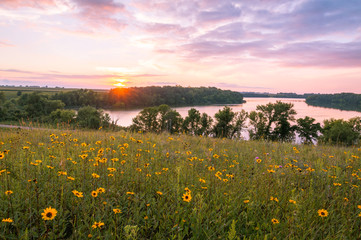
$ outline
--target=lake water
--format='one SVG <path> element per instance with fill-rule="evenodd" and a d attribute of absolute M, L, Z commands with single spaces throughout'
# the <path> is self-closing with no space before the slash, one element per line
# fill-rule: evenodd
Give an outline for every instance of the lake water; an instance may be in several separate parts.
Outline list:
<path fill-rule="evenodd" d="M 302 118 L 308 116 L 315 118 L 317 122 L 323 123 L 323 120 L 332 118 L 339 119 L 344 119 L 346 120 L 353 117 L 361 116 L 360 112 L 340 110 L 327 108 L 310 106 L 305 103 L 305 99 L 279 98 L 244 98 L 246 103 L 234 105 L 228 105 L 235 111 L 239 111 L 243 109 L 248 112 L 255 110 L 257 105 L 264 105 L 268 103 L 274 103 L 277 101 L 281 101 L 286 103 L 290 103 L 294 104 L 294 108 L 297 113 L 296 118 Z M 143 109 L 135 109 L 131 110 L 104 111 L 109 114 L 112 120 L 117 121 L 117 124 L 121 126 L 130 126 L 132 123 L 132 119 Z M 189 109 L 194 108 L 198 110 L 202 113 L 204 112 L 213 117 L 219 110 L 223 108 L 223 105 L 214 105 L 210 106 L 201 106 L 179 107 L 173 108 L 178 111 L 183 118 L 187 116 Z"/>

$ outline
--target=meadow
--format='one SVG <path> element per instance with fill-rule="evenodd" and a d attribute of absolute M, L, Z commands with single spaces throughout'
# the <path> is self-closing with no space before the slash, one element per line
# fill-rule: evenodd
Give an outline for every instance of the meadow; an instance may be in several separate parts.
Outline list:
<path fill-rule="evenodd" d="M 195 239 L 361 239 L 361 179 L 360 148 L 354 147 L 318 146 L 262 141 L 238 141 L 226 139 L 163 134 L 97 131 L 63 130 L 36 130 L 0 129 L 0 239 Z"/>

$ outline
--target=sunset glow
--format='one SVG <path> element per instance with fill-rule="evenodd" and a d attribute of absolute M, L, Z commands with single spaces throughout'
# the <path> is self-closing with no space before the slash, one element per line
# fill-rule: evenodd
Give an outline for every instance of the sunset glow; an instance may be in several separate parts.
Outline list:
<path fill-rule="evenodd" d="M 361 73 L 361 0 L 347 1 L 319 0 L 277 0 L 271 1 L 199 0 L 171 1 L 149 0 L 34 0 L 25 1 L 5 0 L 0 2 L 0 85 L 31 85 L 105 89 L 117 87 L 178 85 L 185 86 L 211 86 L 239 91 L 273 92 L 322 93 L 349 92 L 361 93 L 360 77 Z"/>
<path fill-rule="evenodd" d="M 127 80 L 123 79 L 116 79 L 117 83 L 114 84 L 114 86 L 119 88 L 124 87 L 126 87 L 125 82 L 127 82 Z"/>

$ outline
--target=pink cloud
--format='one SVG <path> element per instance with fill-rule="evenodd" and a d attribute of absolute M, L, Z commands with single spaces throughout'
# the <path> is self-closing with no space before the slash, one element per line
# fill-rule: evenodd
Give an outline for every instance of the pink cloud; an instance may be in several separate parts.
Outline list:
<path fill-rule="evenodd" d="M 121 30 L 127 25 L 124 20 L 120 19 L 118 14 L 122 14 L 127 15 L 127 13 L 124 5 L 120 3 L 117 3 L 112 0 L 72 0 L 76 5 L 76 10 L 80 11 L 75 15 L 87 24 L 90 28 L 94 28 L 107 27 L 117 30 Z"/>
<path fill-rule="evenodd" d="M 19 8 L 25 7 L 36 8 L 41 8 L 49 6 L 53 6 L 56 5 L 55 1 L 53 0 L 25 0 L 27 1 L 19 0 L 2 0 L 0 3 L 0 8 L 14 9 Z"/>
<path fill-rule="evenodd" d="M 0 41 L 0 47 L 13 47 L 16 46 L 5 41 Z"/>

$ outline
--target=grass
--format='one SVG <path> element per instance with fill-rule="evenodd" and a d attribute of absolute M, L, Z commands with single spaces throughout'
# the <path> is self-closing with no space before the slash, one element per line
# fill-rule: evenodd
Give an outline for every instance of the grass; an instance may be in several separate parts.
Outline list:
<path fill-rule="evenodd" d="M 90 238 L 111 239 L 310 239 L 361 239 L 361 211 L 360 174 L 361 168 L 359 158 L 361 149 L 325 146 L 307 146 L 282 143 L 247 141 L 237 141 L 180 135 L 128 133 L 130 132 L 36 130 L 0 129 L 0 221 L 0 239 L 83 239 Z M 50 213 L 51 220 L 44 220 L 44 213 Z"/>

